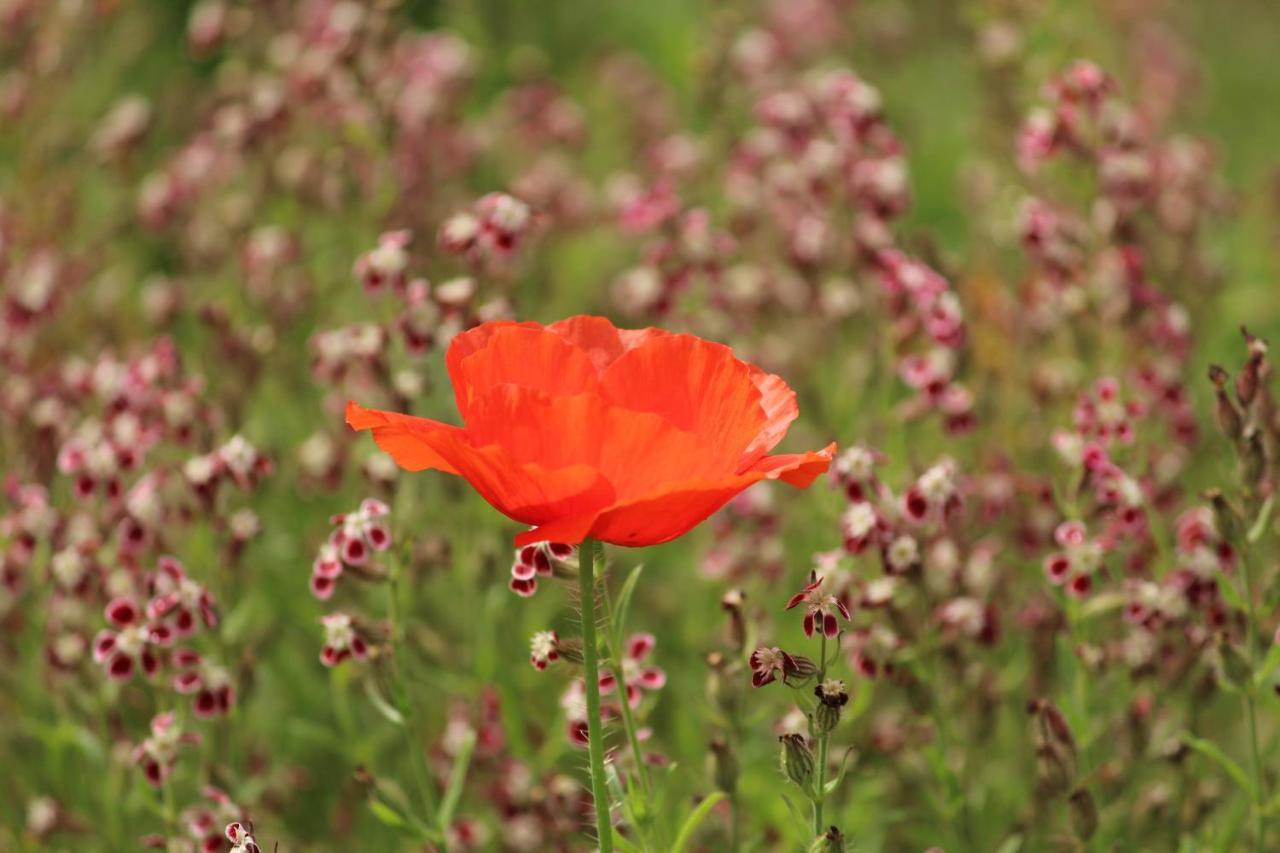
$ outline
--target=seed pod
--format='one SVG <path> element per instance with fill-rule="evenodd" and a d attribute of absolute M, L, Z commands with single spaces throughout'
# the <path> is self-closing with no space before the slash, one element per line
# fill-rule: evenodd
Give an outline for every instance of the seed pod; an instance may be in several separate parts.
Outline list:
<path fill-rule="evenodd" d="M 804 737 L 798 734 L 786 734 L 778 737 L 782 746 L 780 758 L 782 768 L 785 775 L 795 784 L 808 791 L 810 786 L 815 764 L 814 757 Z"/>
<path fill-rule="evenodd" d="M 1071 794 L 1069 802 L 1072 827 L 1077 837 L 1082 840 L 1087 840 L 1092 837 L 1098 828 L 1099 817 L 1095 801 L 1086 789 L 1080 788 Z"/>

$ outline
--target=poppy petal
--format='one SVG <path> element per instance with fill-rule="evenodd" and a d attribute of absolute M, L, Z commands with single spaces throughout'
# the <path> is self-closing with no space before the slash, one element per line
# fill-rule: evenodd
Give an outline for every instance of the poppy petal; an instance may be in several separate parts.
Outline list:
<path fill-rule="evenodd" d="M 726 475 L 737 471 L 743 453 L 767 424 L 761 393 L 752 377 L 750 366 L 734 357 L 731 348 L 691 336 L 673 334 L 651 337 L 618 357 L 601 375 L 602 392 L 617 406 L 658 414 L 678 428 L 698 436 Z"/>
<path fill-rule="evenodd" d="M 764 425 L 743 454 L 742 467 L 748 467 L 778 444 L 785 435 L 791 423 L 798 417 L 799 411 L 796 395 L 783 379 L 750 365 L 752 378 L 761 395 L 761 404 L 765 417 Z"/>
<path fill-rule="evenodd" d="M 634 330 L 618 329 L 606 318 L 587 315 L 577 315 L 554 323 L 547 327 L 583 351 L 591 360 L 598 372 L 602 372 L 622 354 L 652 338 L 672 334 L 661 329 L 649 328 Z"/>
<path fill-rule="evenodd" d="M 763 477 L 753 472 L 716 482 L 698 482 L 675 486 L 659 494 L 619 504 L 600 514 L 589 530 L 593 538 L 619 545 L 634 546 L 659 544 L 681 536 L 712 514 L 739 493 Z"/>
<path fill-rule="evenodd" d="M 604 398 L 592 394 L 552 397 L 539 390 L 504 384 L 472 400 L 466 435 L 474 446 L 500 445 L 518 462 L 535 462 L 552 468 L 580 464 L 594 466 L 615 489 L 611 503 L 652 493 L 663 484 L 698 478 L 721 478 L 727 472 L 696 435 L 680 430 L 659 415 L 611 406 Z"/>
<path fill-rule="evenodd" d="M 435 450 L 429 437 L 433 433 L 450 431 L 461 434 L 459 428 L 429 419 L 378 410 L 367 409 L 349 401 L 346 410 L 346 423 L 355 431 L 372 430 L 374 440 L 378 447 L 390 455 L 404 470 L 415 471 L 433 469 L 456 475 L 458 471 Z"/>
<path fill-rule="evenodd" d="M 765 457 L 757 462 L 750 470 L 764 473 L 768 479 L 779 479 L 798 489 L 807 488 L 814 480 L 828 469 L 836 450 L 836 443 L 832 442 L 821 451 L 811 451 L 795 454 L 781 454 Z"/>
<path fill-rule="evenodd" d="M 500 385 L 516 385 L 544 392 L 551 396 L 569 396 L 594 391 L 598 385 L 597 370 L 588 355 L 561 336 L 534 323 L 496 322 L 482 325 L 456 336 L 446 353 L 446 365 L 455 393 L 456 404 L 464 423 L 469 423 L 471 404 L 482 392 Z"/>
<path fill-rule="evenodd" d="M 551 467 L 532 462 L 519 462 L 499 445 L 473 446 L 461 430 L 434 421 L 365 409 L 351 402 L 348 407 L 348 423 L 356 429 L 372 429 L 376 442 L 404 467 L 426 461 L 432 466 L 464 477 L 483 498 L 505 515 L 526 524 L 537 524 L 585 514 L 614 500 L 614 490 L 594 467 L 582 464 Z"/>
<path fill-rule="evenodd" d="M 548 539 L 575 545 L 588 536 L 609 543 L 634 547 L 664 543 L 689 531 L 746 488 L 763 479 L 780 479 L 798 488 L 804 488 L 828 468 L 837 446 L 833 443 L 821 451 L 767 457 L 752 470 L 721 480 L 698 480 L 681 482 L 639 499 L 622 500 L 605 510 L 586 517 L 560 520 L 516 537 L 517 546 Z"/>

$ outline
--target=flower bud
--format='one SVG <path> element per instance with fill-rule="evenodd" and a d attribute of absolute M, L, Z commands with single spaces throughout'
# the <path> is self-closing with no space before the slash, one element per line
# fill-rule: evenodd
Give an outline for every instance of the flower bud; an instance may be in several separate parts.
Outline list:
<path fill-rule="evenodd" d="M 729 629 L 729 636 L 731 648 L 741 653 L 745 648 L 747 633 L 744 612 L 745 592 L 739 588 L 734 588 L 725 593 L 721 600 L 722 609 L 728 614 L 730 622 Z"/>
<path fill-rule="evenodd" d="M 785 663 L 784 682 L 789 685 L 794 686 L 801 685 L 817 673 L 817 664 L 811 659 L 802 655 L 789 655 L 789 661 Z"/>
<path fill-rule="evenodd" d="M 839 721 L 843 706 L 848 702 L 849 696 L 843 681 L 833 679 L 829 679 L 814 687 L 814 692 L 819 701 L 814 713 L 813 718 L 815 733 L 825 735 L 834 729 Z"/>
<path fill-rule="evenodd" d="M 1255 427 L 1250 426 L 1244 430 L 1244 446 L 1241 451 L 1241 475 L 1244 483 L 1252 485 L 1259 482 L 1266 470 L 1267 460 L 1261 431 Z"/>
<path fill-rule="evenodd" d="M 1247 329 L 1242 327 L 1242 332 L 1245 337 L 1248 347 L 1248 360 L 1237 379 L 1236 386 L 1236 395 L 1242 407 L 1247 410 L 1256 397 L 1259 386 L 1259 379 L 1267 351 L 1266 343 L 1251 334 Z"/>
<path fill-rule="evenodd" d="M 1215 387 L 1216 403 L 1215 413 L 1218 425 L 1224 435 L 1233 441 L 1239 441 L 1243 428 L 1243 420 L 1240 413 L 1226 392 L 1225 387 L 1229 377 L 1225 369 L 1213 364 L 1209 369 L 1209 378 Z"/>
<path fill-rule="evenodd" d="M 1069 801 L 1071 821 L 1073 830 L 1078 838 L 1082 840 L 1089 840 L 1097 830 L 1099 819 L 1096 803 L 1087 790 L 1080 788 L 1071 794 Z"/>
<path fill-rule="evenodd" d="M 1059 796 L 1069 791 L 1074 783 L 1077 768 L 1076 751 L 1073 737 L 1062 713 L 1047 700 L 1040 699 L 1029 702 L 1028 711 L 1037 717 L 1036 754 L 1037 762 L 1037 789 L 1042 796 L 1047 798 Z"/>
<path fill-rule="evenodd" d="M 815 838 L 808 848 L 809 853 L 842 853 L 845 848 L 844 836 L 838 828 L 833 825 L 820 835 Z"/>
<path fill-rule="evenodd" d="M 731 747 L 723 737 L 715 737 L 710 744 L 712 771 L 712 777 L 717 787 L 722 791 L 731 794 L 735 791 L 739 770 L 736 757 Z"/>
<path fill-rule="evenodd" d="M 814 757 L 803 735 L 793 733 L 781 735 L 779 739 L 782 746 L 780 757 L 780 761 L 783 772 L 793 783 L 808 791 L 811 781 L 815 765 Z"/>

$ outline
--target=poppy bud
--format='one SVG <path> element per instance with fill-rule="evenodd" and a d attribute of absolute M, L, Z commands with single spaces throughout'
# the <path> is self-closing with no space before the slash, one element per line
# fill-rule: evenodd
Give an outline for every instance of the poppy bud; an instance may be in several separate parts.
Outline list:
<path fill-rule="evenodd" d="M 836 826 L 832 826 L 815 838 L 808 849 L 809 853 L 841 853 L 845 848 L 844 836 Z"/>
<path fill-rule="evenodd" d="M 843 681 L 830 679 L 814 687 L 814 692 L 819 701 L 813 716 L 814 727 L 817 734 L 825 735 L 834 729 L 839 721 L 843 706 L 848 702 L 849 696 Z"/>
<path fill-rule="evenodd" d="M 1215 385 L 1216 404 L 1215 413 L 1218 425 L 1224 435 L 1234 442 L 1240 439 L 1243 428 L 1243 418 L 1226 392 L 1225 386 L 1229 377 L 1226 371 L 1218 365 L 1212 365 L 1209 369 L 1209 379 Z"/>
<path fill-rule="evenodd" d="M 1081 788 L 1072 793 L 1069 801 L 1072 826 L 1077 837 L 1082 840 L 1089 840 L 1097 830 L 1099 819 L 1096 803 L 1087 790 Z"/>
<path fill-rule="evenodd" d="M 783 773 L 794 783 L 808 792 L 815 765 L 814 757 L 803 735 L 793 733 L 779 736 L 779 740 L 782 746 L 780 760 Z"/>
<path fill-rule="evenodd" d="M 712 771 L 712 777 L 720 790 L 732 794 L 735 790 L 739 770 L 736 756 L 727 741 L 721 737 L 715 737 L 710 744 Z"/>

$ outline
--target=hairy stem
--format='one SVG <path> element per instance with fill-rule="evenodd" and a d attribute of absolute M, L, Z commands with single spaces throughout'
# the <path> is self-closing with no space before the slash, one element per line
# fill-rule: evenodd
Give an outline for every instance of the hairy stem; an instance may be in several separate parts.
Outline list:
<path fill-rule="evenodd" d="M 637 732 L 630 706 L 622 661 L 624 653 L 621 640 L 621 626 L 615 624 L 612 603 L 607 584 L 601 583 L 601 595 L 605 607 L 606 631 L 610 653 L 611 667 L 621 699 L 621 712 L 623 725 L 641 782 L 643 792 L 648 796 L 651 791 L 651 784 L 648 768 L 644 761 L 639 744 Z"/>
<path fill-rule="evenodd" d="M 592 792 L 596 816 L 597 839 L 601 853 L 611 853 L 613 846 L 603 756 L 603 737 L 601 727 L 596 627 L 594 564 L 595 542 L 589 539 L 583 541 L 579 549 L 579 586 L 581 601 L 584 683 L 586 694 L 589 760 Z"/>
<path fill-rule="evenodd" d="M 813 833 L 816 837 L 824 832 L 825 775 L 828 757 L 829 732 L 822 732 L 818 739 L 818 753 L 815 771 L 815 783 L 813 797 Z M 825 681 L 827 646 L 827 638 L 825 632 L 820 632 L 820 651 L 818 665 L 817 682 L 820 686 Z"/>

